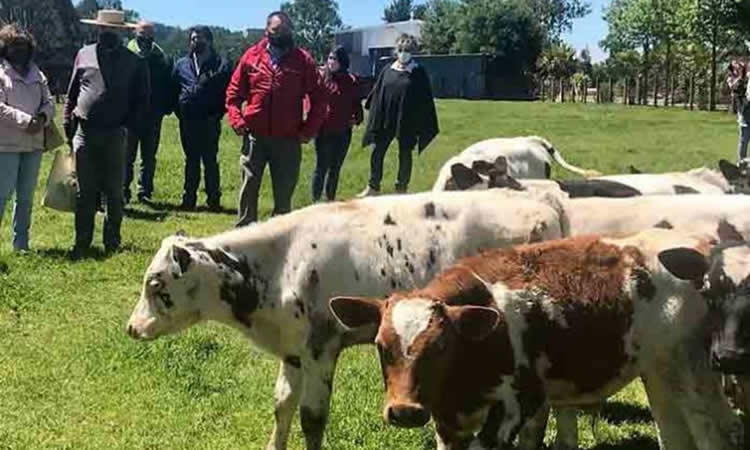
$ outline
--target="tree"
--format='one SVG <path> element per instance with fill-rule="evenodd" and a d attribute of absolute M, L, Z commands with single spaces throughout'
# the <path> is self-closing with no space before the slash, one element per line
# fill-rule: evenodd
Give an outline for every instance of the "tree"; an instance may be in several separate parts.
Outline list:
<path fill-rule="evenodd" d="M 457 49 L 457 40 L 456 35 L 459 21 L 458 17 L 459 5 L 455 0 L 431 0 L 425 5 L 426 9 L 421 37 L 423 47 L 428 53 L 435 54 L 446 54 L 455 52 Z"/>
<path fill-rule="evenodd" d="M 539 19 L 550 41 L 555 42 L 559 41 L 562 33 L 572 29 L 572 23 L 574 19 L 582 18 L 591 12 L 591 8 L 588 2 L 580 0 L 528 0 L 527 3 L 529 7 Z"/>
<path fill-rule="evenodd" d="M 393 0 L 391 4 L 385 7 L 384 14 L 382 18 L 385 22 L 390 23 L 410 20 L 412 16 L 413 8 L 412 0 Z"/>
<path fill-rule="evenodd" d="M 459 20 L 459 29 L 456 35 L 458 48 L 464 53 L 487 53 L 495 55 L 503 60 L 505 68 L 510 72 L 526 72 L 534 69 L 545 40 L 545 34 L 525 0 L 510 0 L 499 2 L 495 0 L 470 0 L 463 3 L 460 9 Z"/>
<path fill-rule="evenodd" d="M 418 5 L 414 5 L 413 9 L 412 10 L 413 19 L 418 20 L 424 20 L 426 16 L 427 12 L 427 5 L 425 4 L 420 4 Z"/>
<path fill-rule="evenodd" d="M 318 61 L 322 61 L 331 49 L 334 39 L 334 33 L 341 29 L 343 25 L 339 13 L 337 0 L 293 0 L 282 3 L 281 10 L 289 15 L 295 26 L 295 37 L 299 45 L 309 50 Z"/>

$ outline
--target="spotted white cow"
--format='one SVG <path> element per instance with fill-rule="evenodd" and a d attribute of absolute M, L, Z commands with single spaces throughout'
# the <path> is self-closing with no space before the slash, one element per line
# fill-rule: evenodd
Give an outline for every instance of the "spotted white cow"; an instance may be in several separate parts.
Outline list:
<path fill-rule="evenodd" d="M 653 229 L 625 239 L 611 240 L 593 236 L 572 238 L 491 251 L 462 260 L 421 289 L 393 294 L 385 301 L 368 298 L 340 297 L 331 300 L 331 309 L 344 326 L 356 328 L 374 325 L 378 327 L 376 339 L 386 386 L 385 421 L 399 427 L 419 427 L 434 418 L 440 450 L 471 450 L 509 448 L 520 428 L 526 424 L 543 429 L 550 403 L 554 406 L 588 405 L 597 403 L 639 377 L 643 380 L 659 433 L 660 448 L 664 450 L 727 450 L 740 448 L 743 428 L 722 395 L 718 375 L 709 370 L 707 339 L 712 321 L 708 303 L 698 288 L 711 261 L 732 250 L 719 249 L 709 256 L 710 240 L 670 230 Z M 542 442 L 520 441 L 523 450 L 539 449 Z M 750 268 L 744 265 L 742 279 L 750 275 Z"/>
<path fill-rule="evenodd" d="M 508 173 L 508 166 L 505 157 L 500 156 L 492 163 L 481 161 L 474 161 L 470 167 L 460 162 L 451 166 L 451 190 L 479 190 L 491 188 L 508 188 L 516 190 L 563 192 L 571 198 L 592 197 L 629 197 L 641 195 L 651 195 L 712 194 L 749 193 L 750 172 L 744 171 L 724 160 L 720 161 L 721 172 L 704 167 L 688 170 L 690 171 L 659 174 L 628 174 L 601 176 L 580 180 L 556 180 L 516 179 Z"/>
<path fill-rule="evenodd" d="M 529 136 L 525 137 L 503 138 L 490 139 L 478 142 L 470 146 L 457 155 L 449 159 L 440 170 L 432 191 L 457 190 L 451 168 L 458 163 L 471 168 L 473 163 L 480 161 L 491 164 L 502 156 L 507 164 L 507 173 L 514 178 L 548 179 L 551 174 L 551 163 L 556 162 L 566 169 L 583 176 L 597 176 L 601 174 L 593 170 L 579 168 L 566 162 L 559 150 L 555 149 L 546 139 L 536 136 Z"/>
<path fill-rule="evenodd" d="M 349 202 L 312 206 L 271 220 L 204 239 L 166 238 L 145 273 L 141 296 L 128 322 L 128 333 L 134 338 L 146 340 L 173 333 L 205 320 L 218 321 L 238 329 L 256 345 L 283 360 L 276 383 L 275 429 L 266 449 L 285 449 L 294 412 L 299 404 L 301 423 L 308 449 L 320 449 L 327 418 L 335 366 L 340 350 L 351 345 L 371 341 L 374 329 L 345 332 L 331 315 L 327 300 L 337 295 L 351 294 L 381 296 L 398 289 L 408 289 L 425 285 L 434 275 L 458 259 L 483 249 L 556 238 L 562 235 L 560 206 L 553 198 L 534 200 L 523 194 L 509 195 L 498 190 L 473 193 L 431 193 L 373 198 Z"/>

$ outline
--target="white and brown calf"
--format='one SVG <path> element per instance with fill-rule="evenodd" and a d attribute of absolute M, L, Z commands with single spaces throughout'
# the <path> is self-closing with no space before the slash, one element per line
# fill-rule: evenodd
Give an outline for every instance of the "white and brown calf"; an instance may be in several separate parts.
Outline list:
<path fill-rule="evenodd" d="M 461 261 L 421 289 L 392 295 L 387 301 L 348 297 L 332 298 L 331 307 L 338 320 L 354 329 L 375 324 L 379 327 L 376 339 L 387 390 L 383 416 L 388 423 L 403 427 L 423 426 L 432 416 L 436 424 L 439 449 L 452 450 L 509 448 L 522 425 L 544 426 L 549 405 L 566 407 L 596 404 L 640 376 L 644 383 L 658 428 L 662 450 L 726 450 L 739 448 L 743 430 L 722 394 L 718 376 L 708 368 L 709 305 L 698 289 L 709 255 L 709 241 L 671 231 L 654 229 L 626 239 L 611 240 L 595 237 L 579 237 L 487 252 Z M 521 441 L 523 449 L 539 449 L 540 442 Z"/>
<path fill-rule="evenodd" d="M 555 149 L 550 142 L 540 136 L 525 136 L 527 137 L 499 138 L 484 140 L 471 145 L 459 154 L 451 158 L 443 165 L 433 186 L 433 191 L 459 190 L 453 177 L 453 167 L 459 164 L 470 168 L 476 162 L 491 164 L 502 156 L 506 166 L 507 174 L 517 179 L 549 179 L 551 174 L 551 165 L 554 161 L 564 168 L 577 174 L 585 176 L 597 176 L 601 174 L 593 170 L 579 168 L 566 162 L 559 150 Z"/>
<path fill-rule="evenodd" d="M 328 299 L 343 294 L 383 296 L 395 290 L 424 286 L 433 276 L 457 260 L 483 249 L 557 238 L 563 234 L 560 207 L 553 201 L 536 201 L 524 194 L 509 195 L 496 190 L 472 193 L 431 193 L 377 198 L 313 206 L 271 220 L 204 239 L 166 238 L 146 271 L 141 296 L 128 323 L 128 333 L 134 338 L 146 340 L 173 333 L 202 321 L 213 320 L 235 327 L 259 347 L 282 360 L 276 384 L 275 427 L 267 449 L 285 449 L 292 420 L 298 405 L 307 448 L 315 450 L 321 447 L 337 358 L 341 350 L 352 344 L 371 342 L 375 329 L 348 332 L 337 324 L 328 307 Z"/>

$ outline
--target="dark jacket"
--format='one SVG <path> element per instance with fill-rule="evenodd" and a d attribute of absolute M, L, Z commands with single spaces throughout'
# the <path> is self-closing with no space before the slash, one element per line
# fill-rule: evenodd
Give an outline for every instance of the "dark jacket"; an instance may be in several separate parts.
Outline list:
<path fill-rule="evenodd" d="M 295 47 L 282 57 L 278 66 L 273 65 L 268 49 L 268 40 L 264 39 L 248 49 L 241 59 L 235 70 L 227 90 L 226 105 L 231 126 L 236 129 L 241 128 L 259 136 L 312 138 L 316 135 L 325 117 L 326 103 L 326 95 L 319 78 L 317 66 L 313 58 L 304 50 Z M 310 112 L 303 123 L 303 99 L 306 95 L 310 96 Z M 244 111 L 241 105 L 245 102 Z"/>
<path fill-rule="evenodd" d="M 172 74 L 173 83 L 176 90 L 176 104 L 175 113 L 181 119 L 197 119 L 215 116 L 219 119 L 225 112 L 225 93 L 231 74 L 231 68 L 227 60 L 212 51 L 211 56 L 200 66 L 200 75 L 196 71 L 192 53 L 179 59 L 175 64 Z"/>
<path fill-rule="evenodd" d="M 391 78 L 396 71 L 389 65 L 381 71 L 375 84 L 366 101 L 365 106 L 369 111 L 367 127 L 363 136 L 362 146 L 367 146 L 374 143 L 377 136 L 391 134 L 400 140 L 406 142 L 415 143 L 420 153 L 426 148 L 439 132 L 438 122 L 429 77 L 421 66 L 415 65 L 408 75 L 408 86 L 404 95 L 395 98 L 391 94 L 392 87 L 387 80 Z"/>
<path fill-rule="evenodd" d="M 163 51 L 158 45 L 154 43 L 151 51 L 145 56 L 139 47 L 136 39 L 132 39 L 128 45 L 128 49 L 145 60 L 149 66 L 151 95 L 150 99 L 151 105 L 150 115 L 157 117 L 170 114 L 174 108 L 174 90 L 171 76 L 173 68 L 172 60 L 165 55 Z"/>
<path fill-rule="evenodd" d="M 320 129 L 320 134 L 341 132 L 353 126 L 361 123 L 363 119 L 362 99 L 360 95 L 360 88 L 358 80 L 355 76 L 347 72 L 339 72 L 327 75 L 325 67 L 321 71 L 321 79 L 326 91 L 328 98 L 326 114 L 325 119 Z"/>
<path fill-rule="evenodd" d="M 150 94 L 148 66 L 143 59 L 129 51 L 123 46 L 118 46 L 112 50 L 103 50 L 97 43 L 83 47 L 78 53 L 75 60 L 64 109 L 63 125 L 68 138 L 72 140 L 77 120 L 81 120 L 89 127 L 96 129 L 112 129 L 124 126 L 134 126 L 140 122 L 150 108 Z"/>

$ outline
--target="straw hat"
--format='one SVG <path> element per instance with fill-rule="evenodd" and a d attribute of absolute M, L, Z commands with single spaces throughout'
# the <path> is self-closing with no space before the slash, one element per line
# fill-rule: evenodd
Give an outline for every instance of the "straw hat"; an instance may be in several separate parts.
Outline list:
<path fill-rule="evenodd" d="M 108 9 L 98 10 L 96 19 L 80 19 L 82 23 L 106 27 L 121 28 L 135 28 L 136 24 L 125 22 L 125 11 Z"/>

